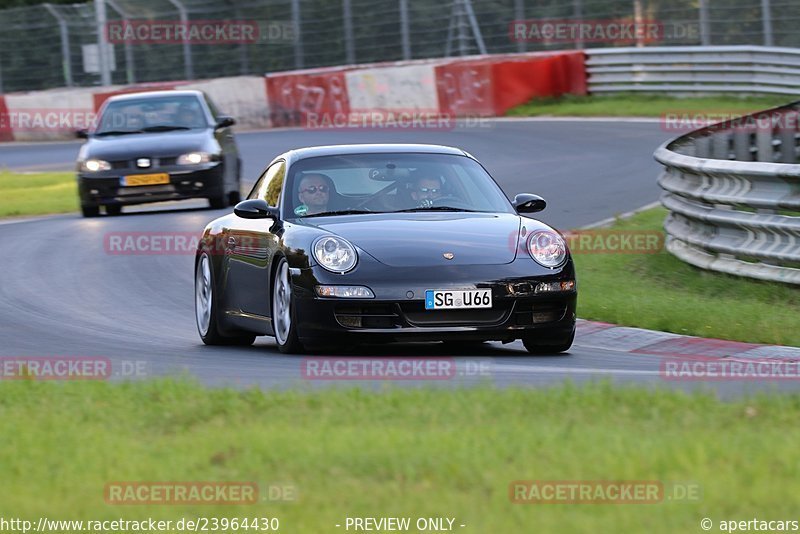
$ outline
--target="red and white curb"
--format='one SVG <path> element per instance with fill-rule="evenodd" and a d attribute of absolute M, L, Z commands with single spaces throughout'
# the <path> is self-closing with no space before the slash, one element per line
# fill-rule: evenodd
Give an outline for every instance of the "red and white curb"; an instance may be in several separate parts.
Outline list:
<path fill-rule="evenodd" d="M 726 358 L 751 360 L 776 359 L 790 361 L 800 361 L 800 348 L 796 347 L 747 343 L 741 342 L 697 337 L 637 328 L 619 326 L 612 324 L 582 320 L 578 320 L 575 345 L 583 347 L 626 352 L 633 354 L 660 356 L 672 358 Z"/>

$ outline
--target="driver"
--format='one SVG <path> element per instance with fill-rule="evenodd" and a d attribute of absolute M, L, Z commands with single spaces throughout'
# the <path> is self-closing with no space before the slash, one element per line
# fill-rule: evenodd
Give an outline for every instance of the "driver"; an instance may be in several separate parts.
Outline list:
<path fill-rule="evenodd" d="M 178 125 L 190 128 L 197 127 L 201 121 L 201 118 L 197 110 L 196 110 L 190 105 L 182 103 L 178 110 L 176 120 Z"/>
<path fill-rule="evenodd" d="M 298 197 L 301 204 L 295 209 L 295 213 L 299 215 L 311 215 L 327 211 L 330 194 L 334 189 L 332 179 L 325 174 L 317 173 L 305 175 L 300 181 L 298 189 Z"/>
<path fill-rule="evenodd" d="M 428 176 L 424 176 L 417 179 L 412 188 L 411 195 L 412 199 L 417 203 L 418 207 L 428 207 L 432 206 L 434 201 L 442 196 L 442 180 L 437 176 L 432 177 Z"/>

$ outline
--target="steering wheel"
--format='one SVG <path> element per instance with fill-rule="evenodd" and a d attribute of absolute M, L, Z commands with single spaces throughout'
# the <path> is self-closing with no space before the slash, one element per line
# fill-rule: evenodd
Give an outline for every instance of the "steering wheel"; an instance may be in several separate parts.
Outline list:
<path fill-rule="evenodd" d="M 436 207 L 443 206 L 449 206 L 454 208 L 473 209 L 473 206 L 464 200 L 460 198 L 453 195 L 446 195 L 432 200 L 432 206 Z"/>
<path fill-rule="evenodd" d="M 376 192 L 359 202 L 355 205 L 355 209 L 362 209 L 372 202 L 386 196 L 388 193 L 397 187 L 396 182 Z"/>

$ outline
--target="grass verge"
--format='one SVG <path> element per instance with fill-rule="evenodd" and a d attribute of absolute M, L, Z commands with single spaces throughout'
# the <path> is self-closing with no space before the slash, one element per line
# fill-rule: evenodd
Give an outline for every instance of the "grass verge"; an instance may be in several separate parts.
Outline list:
<path fill-rule="evenodd" d="M 574 253 L 579 284 L 578 314 L 581 318 L 684 334 L 749 342 L 800 346 L 800 332 L 797 327 L 800 314 L 800 289 L 788 285 L 754 280 L 701 270 L 684 263 L 665 251 L 654 254 L 625 254 L 593 253 L 588 249 Z M 667 212 L 660 207 L 617 222 L 609 230 L 620 231 L 663 231 L 662 225 Z"/>
<path fill-rule="evenodd" d="M 606 383 L 525 390 L 470 389 L 466 390 L 391 389 L 378 394 L 356 390 L 329 390 L 315 393 L 210 390 L 189 382 L 162 380 L 124 384 L 15 382 L 0 387 L 0 429 L 11 438 L 0 443 L 0 506 L 5 517 L 95 520 L 200 517 L 278 517 L 282 533 L 342 532 L 346 516 L 451 517 L 468 532 L 529 532 L 535 523 L 537 532 L 694 532 L 701 519 L 795 518 L 796 508 L 789 496 L 799 492 L 799 395 L 763 396 L 723 403 L 711 395 L 614 387 Z M 123 481 L 254 481 L 295 486 L 298 500 L 239 506 L 164 505 L 109 505 L 104 500 L 105 484 Z M 511 504 L 508 492 L 511 481 L 530 480 L 648 480 L 699 485 L 700 500 L 628 505 Z"/>
<path fill-rule="evenodd" d="M 569 95 L 558 98 L 535 99 L 530 102 L 513 108 L 507 112 L 507 116 L 554 116 L 619 117 L 633 116 L 642 117 L 659 117 L 668 113 L 702 112 L 720 114 L 726 113 L 741 114 L 758 111 L 791 102 L 793 97 L 780 95 L 751 97 L 711 96 L 678 98 L 669 96 L 633 94 L 625 94 L 602 96 L 577 96 Z"/>
<path fill-rule="evenodd" d="M 57 213 L 77 212 L 79 206 L 76 179 L 73 172 L 18 173 L 0 170 L 0 217 L 37 215 Z"/>

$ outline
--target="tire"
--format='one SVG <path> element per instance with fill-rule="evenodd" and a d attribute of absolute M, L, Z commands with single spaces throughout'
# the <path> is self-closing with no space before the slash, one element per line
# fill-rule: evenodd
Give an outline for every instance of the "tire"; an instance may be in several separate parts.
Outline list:
<path fill-rule="evenodd" d="M 569 336 L 560 342 L 548 342 L 547 344 L 537 342 L 536 336 L 527 336 L 522 339 L 523 344 L 529 353 L 536 355 L 556 354 L 568 351 L 572 345 L 574 340 L 575 331 L 573 330 Z"/>
<path fill-rule="evenodd" d="M 229 192 L 228 197 L 228 205 L 232 207 L 241 202 L 241 161 L 237 159 L 236 185 L 236 190 Z"/>
<path fill-rule="evenodd" d="M 277 347 L 281 353 L 294 354 L 304 351 L 304 349 L 298 338 L 296 326 L 294 297 L 291 288 L 291 281 L 289 277 L 288 261 L 281 256 L 276 269 L 272 286 L 272 325 Z"/>
<path fill-rule="evenodd" d="M 208 198 L 211 209 L 223 209 L 228 207 L 228 199 L 227 194 L 223 192 L 221 195 L 214 196 Z"/>
<path fill-rule="evenodd" d="M 108 216 L 117 216 L 121 214 L 122 212 L 122 206 L 118 205 L 106 205 L 105 207 L 105 211 Z"/>
<path fill-rule="evenodd" d="M 231 191 L 228 196 L 228 206 L 234 206 L 240 202 L 241 202 L 241 195 L 240 191 Z"/>
<path fill-rule="evenodd" d="M 215 289 L 213 267 L 208 253 L 203 251 L 198 259 L 195 274 L 195 305 L 197 329 L 204 344 L 209 345 L 224 345 L 247 346 L 252 345 L 256 336 L 251 334 L 244 334 L 236 336 L 227 336 L 220 333 L 218 326 L 218 301 Z"/>
<path fill-rule="evenodd" d="M 94 217 L 98 217 L 100 213 L 100 209 L 98 205 L 91 205 L 81 204 L 81 210 L 83 217 L 90 218 Z"/>

